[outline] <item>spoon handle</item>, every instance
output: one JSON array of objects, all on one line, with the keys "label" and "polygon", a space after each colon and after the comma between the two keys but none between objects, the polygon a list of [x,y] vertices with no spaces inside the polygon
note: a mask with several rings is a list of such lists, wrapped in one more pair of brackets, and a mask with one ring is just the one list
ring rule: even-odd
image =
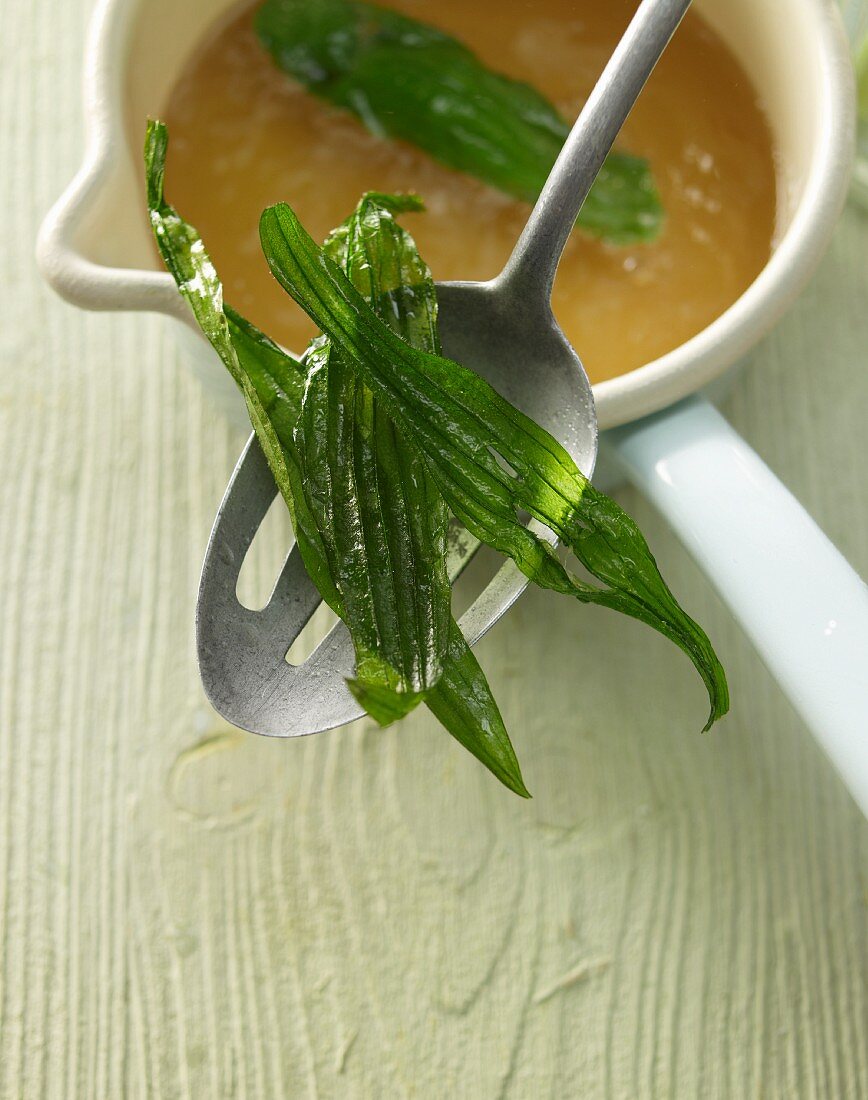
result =
[{"label": "spoon handle", "polygon": [[635,15],[582,110],[562,149],[500,279],[514,286],[519,283],[524,294],[542,295],[545,305],[549,302],[558,263],[579,212],[627,116],[690,4],[690,0],[642,0]]}]

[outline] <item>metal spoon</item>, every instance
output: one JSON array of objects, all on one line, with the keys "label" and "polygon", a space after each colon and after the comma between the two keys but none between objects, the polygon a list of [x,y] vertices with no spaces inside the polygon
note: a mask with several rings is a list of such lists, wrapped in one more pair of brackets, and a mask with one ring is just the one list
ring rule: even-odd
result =
[{"label": "metal spoon", "polygon": [[[580,361],[551,314],[550,295],[559,260],[583,202],[631,108],[689,6],[690,0],[643,0],[573,128],[503,273],[489,283],[457,282],[438,284],[439,323],[445,354],[483,375],[502,395],[544,427],[564,445],[586,476],[592,475],[597,453],[597,425],[590,384]],[[344,684],[354,667],[354,651],[346,628],[339,623],[302,666],[293,667],[284,659],[321,600],[305,570],[297,546],[291,550],[266,608],[255,612],[240,605],[235,591],[243,559],[276,493],[275,484],[255,437],[251,437],[232,477],[216,517],[202,570],[196,618],[199,667],[205,691],[214,708],[233,724],[253,732],[275,736],[295,736],[323,731],[356,719],[363,713]],[[529,583],[509,560],[459,621],[471,645],[499,620]],[[449,558],[450,576],[457,576],[479,543],[464,530],[454,533]]]}]

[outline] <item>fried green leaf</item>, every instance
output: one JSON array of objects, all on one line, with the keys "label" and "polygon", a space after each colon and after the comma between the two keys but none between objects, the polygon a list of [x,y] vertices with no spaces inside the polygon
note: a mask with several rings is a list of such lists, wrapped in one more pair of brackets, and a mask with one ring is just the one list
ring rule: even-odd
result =
[{"label": "fried green leaf", "polygon": [[500,712],[483,671],[454,619],[450,629],[450,646],[443,676],[436,687],[427,697],[427,706],[452,736],[479,760],[509,789],[525,798],[531,797],[524,783],[516,756]]},{"label": "fried green leaf", "polygon": [[326,562],[325,549],[303,494],[299,459],[291,433],[300,413],[305,374],[300,364],[257,331],[252,325],[223,305],[222,284],[197,232],[164,198],[163,187],[168,135],[164,124],[151,120],[147,127],[144,152],[149,216],[157,245],[168,270],[190,306],[197,323],[239,387],[245,399],[251,421],[279,489],[290,511],[299,548],[307,569],[324,599],[339,613],[340,598],[332,583]]},{"label": "fried green leaf", "polygon": [[[331,235],[323,250],[343,271],[388,327],[410,345],[439,355],[440,343],[437,325],[437,297],[433,280],[410,235],[396,221],[392,214],[423,209],[416,195],[394,196],[371,193],[362,199],[353,215]],[[450,613],[448,631],[448,654],[439,683],[425,694],[427,705],[450,733],[512,790],[528,798],[517,760],[500,713],[483,672]],[[404,515],[395,517],[399,530],[404,524],[422,528],[429,541],[440,549],[445,570],[445,540],[449,516],[445,503],[418,452],[399,434],[354,370],[356,394],[364,393],[364,404],[379,421],[388,438],[387,462],[381,447],[377,456],[381,468],[400,470],[416,489],[403,496]],[[385,702],[357,682],[352,686],[357,698],[370,713],[378,714]],[[411,583],[431,583],[417,575]],[[441,583],[439,574],[431,574],[436,583]],[[332,370],[335,362],[332,344]]]},{"label": "fried green leaf", "polygon": [[[167,138],[165,128],[152,123],[147,131],[146,152],[149,210],[159,248],[202,329],[244,393],[251,419],[279,488],[291,511],[305,565],[323,597],[348,626],[356,651],[356,685],[367,689],[375,718],[386,723],[409,712],[439,678],[448,641],[450,587],[445,572],[445,525],[439,545],[432,539],[400,544],[397,522],[405,511],[393,496],[403,488],[386,479],[374,453],[360,472],[353,463],[353,437],[367,426],[356,422],[355,402],[345,403],[354,381],[349,371],[322,371],[323,352],[330,353],[320,345],[302,370],[276,346],[258,338],[252,326],[236,316],[237,342],[222,303],[222,286],[195,228],[185,223],[163,198],[163,177]],[[346,444],[324,468],[319,464],[314,396],[331,377],[335,381],[326,413],[333,413],[328,441]],[[393,506],[389,517],[368,511],[365,530],[359,512],[358,472],[377,504],[384,498]],[[385,532],[393,536],[394,564],[380,542]],[[424,584],[428,569],[439,570],[436,583]],[[414,560],[414,554],[428,554],[424,568]],[[417,574],[420,585],[407,584],[408,575]],[[394,582],[393,564],[401,582]],[[407,630],[414,634],[408,645]]]},{"label": "fried green leaf", "polygon": [[[308,476],[316,465],[307,449],[302,426],[305,401],[310,415],[316,406],[309,392],[327,380],[327,360],[332,357],[325,340],[316,340],[302,363],[290,356],[222,302],[222,286],[197,232],[163,198],[163,177],[168,135],[162,123],[149,122],[145,147],[149,212],[158,247],[182,294],[190,304],[198,324],[245,395],[250,417],[284,499],[289,506],[305,565],[322,596],[345,621],[351,616],[345,607],[346,584],[337,583],[332,571],[338,542],[332,520],[340,509],[325,482],[326,500],[319,499]],[[363,289],[380,301],[382,309],[408,338],[426,339],[436,347],[436,295],[429,274],[410,239],[388,218],[388,211],[419,208],[419,199],[373,196],[332,236],[327,246],[336,259],[352,270]],[[444,668],[426,689],[430,707],[452,734],[508,787],[524,797],[529,797],[503,721],[481,669],[448,611],[448,583],[446,584]],[[395,720],[418,700],[400,686],[387,660],[383,660],[375,644],[371,653],[358,646],[366,663],[352,685],[363,706],[381,721]],[[443,503],[418,455],[402,456],[400,463],[393,451],[400,444],[391,424],[378,415],[381,425],[388,428],[394,473],[424,479],[424,490],[409,498],[417,506],[413,521],[423,526],[415,533],[423,540],[431,528],[431,543],[441,549],[445,560],[445,525],[448,517]],[[384,458],[378,433],[358,432],[366,463]],[[416,606],[420,616],[415,625],[430,635],[426,608]],[[362,392],[369,413],[375,407],[369,391],[353,381],[357,395]],[[402,599],[414,596],[408,577],[399,577]],[[432,588],[443,584],[445,566],[439,559],[436,567],[441,570]],[[346,563],[339,562],[337,582],[346,582]],[[382,255],[376,258],[372,246],[381,235]],[[354,237],[350,229],[364,225],[367,233]],[[399,516],[396,523],[406,533],[407,519]],[[352,416],[358,403],[346,402],[345,408]],[[398,493],[393,496],[392,505],[401,505]]]},{"label": "fried green leaf", "polygon": [[[444,503],[420,456],[404,444],[392,422],[345,358],[325,334],[311,346],[305,358],[308,375],[296,437],[308,499],[323,533],[331,574],[343,596],[344,615],[356,644],[356,674],[349,687],[369,713],[384,725],[401,717],[420,702],[441,677],[449,638],[451,590],[446,571],[446,536],[449,517]],[[324,247],[386,324],[404,339],[428,350],[439,350],[433,280],[408,235],[394,221],[392,210],[420,208],[418,198],[365,197],[351,217],[331,235]]]},{"label": "fried green leaf", "polygon": [[[547,432],[504,400],[483,379],[450,360],[409,346],[384,325],[342,272],[307,234],[288,205],[279,204],[264,211],[259,228],[263,249],[277,279],[348,359],[391,416],[397,428],[421,452],[451,512],[481,540],[511,557],[531,580],[544,587],[617,610],[646,623],[677,644],[691,658],[709,693],[710,711],[706,729],[729,709],[725,674],[704,631],[681,608],[666,585],[641,532],[618,505],[588,483],[564,448]],[[525,511],[549,527],[603,586],[588,584],[566,568],[549,545],[521,523]]]},{"label": "fried green leaf", "polygon": [[[255,16],[258,36],[278,66],[319,97],[357,115],[373,133],[409,141],[446,165],[473,176],[514,197],[533,203],[537,198],[571,128],[553,105],[532,87],[488,69],[466,46],[446,33],[400,13],[356,0],[266,0]],[[647,161],[617,152],[610,154],[580,213],[577,224],[589,232],[619,245],[656,239],[663,225],[663,211]]]}]

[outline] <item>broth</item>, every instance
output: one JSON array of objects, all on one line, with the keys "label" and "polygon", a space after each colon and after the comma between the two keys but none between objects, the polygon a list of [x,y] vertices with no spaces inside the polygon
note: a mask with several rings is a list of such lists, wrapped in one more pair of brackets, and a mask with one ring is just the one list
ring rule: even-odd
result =
[{"label": "broth", "polygon": [[[316,240],[324,238],[367,190],[420,192],[429,209],[403,218],[437,279],[487,279],[500,271],[530,211],[528,206],[443,166],[406,143],[372,137],[356,118],[321,102],[278,70],[253,34],[251,7],[216,29],[193,56],[172,92],[165,115],[171,135],[167,174],[168,198],[199,228],[224,282],[227,300],[274,339],[299,352],[314,334],[312,323],[271,278],[258,244],[258,219],[263,207],[280,200],[288,201]],[[663,233],[654,243],[617,248],[575,231],[562,259],[553,295],[553,310],[595,382],[625,373],[664,354],[706,327],[748,287],[770,257],[775,221],[775,175],[771,134],[752,87],[734,57],[693,11],[685,19],[624,127],[617,147],[649,159],[667,216]],[[464,41],[492,68],[537,86],[569,120],[575,117],[635,9],[635,0],[510,0],[390,0],[386,5],[438,26]]]}]

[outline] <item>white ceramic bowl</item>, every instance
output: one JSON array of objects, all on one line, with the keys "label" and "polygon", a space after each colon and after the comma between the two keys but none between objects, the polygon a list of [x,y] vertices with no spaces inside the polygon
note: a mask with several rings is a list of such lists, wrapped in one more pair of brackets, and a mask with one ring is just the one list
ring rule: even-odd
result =
[{"label": "white ceramic bowl", "polygon": [[[854,128],[854,97],[848,48],[833,0],[694,0],[696,8],[736,54],[758,92],[772,126],[779,169],[779,202],[775,251],[759,277],[725,313],[695,338],[646,366],[594,388],[608,458],[656,503],[711,580],[868,813],[868,685],[868,590],[797,503],[709,404],[695,397],[678,402],[713,381],[771,327],[807,279],[829,239],[847,187]],[[244,419],[243,406],[228,375],[199,334],[193,335],[188,312],[168,275],[157,271],[144,204],[140,150],[145,116],[161,114],[174,80],[208,27],[236,4],[232,0],[98,0],[87,53],[85,88],[87,147],[82,168],[45,220],[38,242],[38,260],[45,277],[66,299],[91,310],[158,310],[188,323],[189,361],[234,418]]]},{"label": "white ceramic bowl", "polygon": [[[695,7],[737,55],[758,92],[774,131],[779,169],[779,205],[775,252],[757,279],[725,313],[693,339],[636,371],[595,386],[598,418],[605,429],[661,408],[707,384],[736,360],[776,321],[806,280],[826,245],[845,193],[853,138],[853,95],[849,55],[834,0],[695,0]],[[143,206],[140,151],[145,117],[162,113],[171,88],[187,57],[209,27],[237,4],[234,0],[98,0],[85,59],[85,99],[87,146],[82,167],[48,216],[39,237],[37,255],[44,276],[63,297],[87,309],[154,310],[189,320],[168,275],[158,271]],[[244,413],[227,374],[194,352],[191,357],[204,381],[239,418]]]}]

